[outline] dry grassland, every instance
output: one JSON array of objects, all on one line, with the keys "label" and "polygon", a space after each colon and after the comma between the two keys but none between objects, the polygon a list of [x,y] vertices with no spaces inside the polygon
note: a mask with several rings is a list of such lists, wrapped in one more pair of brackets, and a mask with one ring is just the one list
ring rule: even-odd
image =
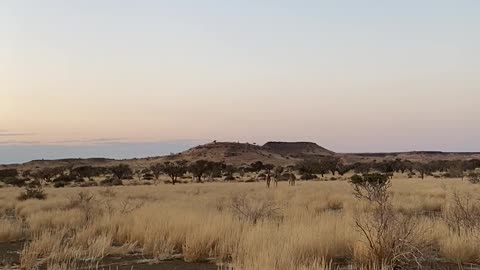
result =
[{"label": "dry grassland", "polygon": [[[0,188],[0,242],[22,240],[27,240],[21,254],[21,269],[32,269],[41,264],[50,269],[74,269],[78,264],[94,263],[107,256],[140,253],[146,257],[161,260],[180,257],[189,262],[198,262],[208,260],[225,265],[223,269],[262,270],[292,270],[334,269],[338,267],[367,268],[372,255],[369,246],[355,224],[355,216],[369,211],[369,205],[356,199],[352,194],[352,188],[347,181],[307,182],[299,181],[296,187],[289,187],[283,182],[276,188],[267,189],[263,183],[214,183],[179,185],[138,186],[46,189],[48,196],[47,201],[29,200],[22,202],[15,200],[21,190],[13,188]],[[412,238],[428,247],[427,253],[422,250],[425,259],[422,265],[435,263],[459,265],[469,263],[480,263],[480,232],[474,223],[469,227],[455,216],[458,212],[456,200],[463,200],[472,214],[477,210],[480,187],[461,180],[417,180],[395,179],[391,190],[391,198],[395,211],[415,220],[417,225]],[[461,227],[469,229],[455,230],[452,221],[456,218]]]}]

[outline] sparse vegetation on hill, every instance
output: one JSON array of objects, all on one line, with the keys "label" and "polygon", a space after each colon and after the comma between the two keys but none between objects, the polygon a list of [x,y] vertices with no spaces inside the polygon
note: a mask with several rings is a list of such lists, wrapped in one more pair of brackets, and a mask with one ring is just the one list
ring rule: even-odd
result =
[{"label": "sparse vegetation on hill", "polygon": [[[368,164],[376,162],[378,167],[386,162],[390,163],[400,159],[407,168],[417,165],[433,162],[440,163],[471,160],[478,163],[480,159],[480,153],[457,153],[423,152],[387,153],[355,154],[345,154],[335,153],[314,143],[306,142],[269,142],[262,146],[253,144],[232,142],[213,142],[208,144],[198,146],[183,152],[160,157],[155,157],[125,160],[116,160],[99,158],[83,159],[39,160],[16,165],[0,165],[0,170],[9,169],[16,169],[19,173],[30,172],[47,181],[52,177],[59,174],[54,168],[81,168],[87,171],[93,168],[107,168],[124,164],[129,166],[134,170],[148,168],[155,164],[162,164],[167,161],[173,162],[181,160],[191,163],[201,159],[213,162],[219,162],[237,167],[247,166],[252,163],[259,161],[265,164],[271,164],[284,167],[293,166],[306,159],[327,159],[331,157],[340,161],[340,165],[336,169],[336,173],[343,174],[352,169],[348,166],[356,164],[354,169],[358,172],[366,172],[360,168],[362,164]],[[422,170],[421,176],[429,173],[429,168],[418,166],[417,171]],[[43,172],[39,172],[45,168],[50,168]],[[437,168],[439,164],[434,164]],[[465,171],[470,170],[465,167]]]}]

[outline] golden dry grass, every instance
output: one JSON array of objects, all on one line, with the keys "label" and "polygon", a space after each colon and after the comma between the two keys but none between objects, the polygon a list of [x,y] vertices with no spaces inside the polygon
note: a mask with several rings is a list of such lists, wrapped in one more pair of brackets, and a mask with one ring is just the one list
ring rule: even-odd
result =
[{"label": "golden dry grass", "polygon": [[[210,260],[243,270],[294,269],[335,269],[334,263],[358,264],[368,253],[353,220],[355,211],[368,211],[369,206],[359,201],[352,195],[350,186],[347,181],[305,182],[299,181],[296,187],[288,187],[286,183],[280,183],[278,188],[267,189],[263,183],[207,183],[203,184],[143,186],[47,189],[48,197],[45,201],[15,201],[20,189],[8,188],[0,189],[0,206],[0,216],[14,212],[17,219],[0,219],[0,241],[11,241],[26,238],[31,240],[25,247],[21,255],[22,269],[30,269],[41,262],[50,269],[72,268],[78,261],[95,261],[109,255],[120,255],[138,251],[148,258],[165,259],[181,253],[185,261],[194,262]],[[456,264],[480,262],[479,231],[474,230],[466,234],[459,234],[451,231],[442,218],[449,206],[454,191],[475,196],[480,192],[480,187],[461,180],[417,180],[395,179],[391,190],[393,205],[396,211],[415,215],[423,229],[422,239],[432,243],[432,250],[443,260]],[[275,214],[261,219],[256,223],[233,212],[231,208],[233,198],[242,194],[252,208],[268,200],[277,210]],[[92,201],[85,203],[74,201],[80,191],[94,196]]]}]

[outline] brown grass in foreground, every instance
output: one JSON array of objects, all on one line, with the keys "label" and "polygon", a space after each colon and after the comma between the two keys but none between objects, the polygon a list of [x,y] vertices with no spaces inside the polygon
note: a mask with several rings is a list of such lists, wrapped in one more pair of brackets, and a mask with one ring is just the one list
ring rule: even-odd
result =
[{"label": "brown grass in foreground", "polygon": [[[8,188],[0,189],[0,241],[29,240],[21,254],[22,269],[31,269],[40,264],[47,265],[47,269],[73,269],[77,263],[94,265],[96,261],[109,255],[123,255],[135,252],[160,260],[181,254],[186,262],[195,262],[209,260],[227,264],[234,269],[251,270],[286,269],[335,269],[337,265],[350,265],[357,269],[368,269],[370,251],[354,223],[356,215],[371,212],[371,206],[356,199],[352,194],[352,187],[345,181],[324,182],[298,182],[296,187],[288,187],[286,183],[280,183],[279,188],[267,189],[263,183],[214,183],[183,185],[135,186],[108,188],[81,188],[47,189],[48,199],[43,201],[34,200],[16,201],[20,189]],[[478,207],[478,196],[480,187],[461,180],[416,180],[396,179],[390,191],[393,208],[396,213],[410,216],[421,230],[418,240],[429,243],[429,250],[421,251],[427,264],[448,262],[455,264],[480,263],[480,233],[478,220],[462,220],[451,213],[458,213],[458,198],[469,198],[468,204],[471,209]],[[455,217],[463,230],[456,229],[450,224]]]}]

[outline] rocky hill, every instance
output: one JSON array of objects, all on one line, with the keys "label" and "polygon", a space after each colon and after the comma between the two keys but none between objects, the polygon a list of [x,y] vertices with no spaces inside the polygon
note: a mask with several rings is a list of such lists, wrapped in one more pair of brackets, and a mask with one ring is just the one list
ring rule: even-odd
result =
[{"label": "rocky hill", "polygon": [[189,161],[193,161],[203,159],[215,161],[222,161],[228,164],[240,165],[249,164],[256,161],[260,161],[276,165],[291,165],[302,159],[309,156],[324,156],[333,155],[334,153],[314,143],[308,142],[269,142],[262,146],[246,143],[222,142],[214,142],[207,144],[198,146],[176,155],[174,159],[183,159]]},{"label": "rocky hill", "polygon": [[311,142],[269,142],[262,146],[264,150],[284,156],[287,156],[301,158],[308,156],[331,156],[335,153],[320,146],[315,143]]},{"label": "rocky hill", "polygon": [[296,158],[289,156],[288,153],[283,153],[280,151],[275,151],[267,147],[246,143],[222,142],[214,142],[198,146],[178,154],[171,158],[176,160],[181,159],[189,161],[193,161],[202,159],[214,161],[222,161],[228,164],[239,165],[246,165],[257,161],[261,161],[264,163],[268,163],[276,165],[289,165],[295,162]]}]

